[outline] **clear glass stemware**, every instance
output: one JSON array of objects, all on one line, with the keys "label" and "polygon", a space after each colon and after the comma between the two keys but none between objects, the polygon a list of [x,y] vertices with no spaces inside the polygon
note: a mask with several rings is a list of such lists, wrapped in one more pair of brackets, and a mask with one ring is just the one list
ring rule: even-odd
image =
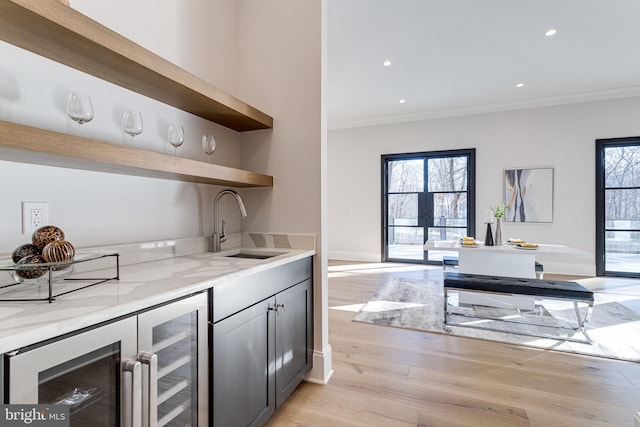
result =
[{"label": "clear glass stemware", "polygon": [[91,99],[89,95],[74,92],[69,95],[66,107],[66,112],[71,119],[78,123],[79,129],[79,136],[82,136],[82,125],[92,120],[94,115]]},{"label": "clear glass stemware", "polygon": [[134,136],[141,134],[143,130],[143,125],[142,116],[140,112],[134,111],[126,111],[123,116],[122,127],[125,132],[130,135],[130,145],[133,145],[133,140]]},{"label": "clear glass stemware", "polygon": [[177,148],[181,146],[184,143],[185,135],[183,127],[180,125],[175,124],[171,124],[168,128],[168,140],[170,144],[174,147],[174,155],[178,156],[177,155]]},{"label": "clear glass stemware", "polygon": [[215,151],[216,145],[215,137],[213,135],[209,135],[205,134],[202,138],[202,145],[204,152],[208,155],[209,159],[209,164],[211,161],[211,154]]}]

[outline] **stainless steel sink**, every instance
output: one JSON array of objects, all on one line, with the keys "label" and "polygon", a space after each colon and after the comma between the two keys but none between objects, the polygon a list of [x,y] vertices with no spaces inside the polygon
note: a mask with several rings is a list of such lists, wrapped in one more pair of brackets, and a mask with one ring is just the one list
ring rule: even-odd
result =
[{"label": "stainless steel sink", "polygon": [[282,253],[256,252],[245,251],[241,251],[235,254],[223,255],[225,257],[235,258],[258,259],[267,259],[284,254]]}]

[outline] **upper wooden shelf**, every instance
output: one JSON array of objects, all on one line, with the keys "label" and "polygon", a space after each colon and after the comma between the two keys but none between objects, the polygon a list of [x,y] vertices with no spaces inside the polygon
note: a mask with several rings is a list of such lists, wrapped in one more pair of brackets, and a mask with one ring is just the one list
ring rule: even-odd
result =
[{"label": "upper wooden shelf", "polygon": [[273,187],[273,176],[247,171],[164,154],[45,130],[8,122],[0,121],[0,158],[4,160],[88,170],[209,184],[236,187]]},{"label": "upper wooden shelf", "polygon": [[273,128],[273,118],[138,45],[97,22],[57,1],[49,0],[0,0],[0,39],[22,48],[175,107],[237,131],[247,131]]}]

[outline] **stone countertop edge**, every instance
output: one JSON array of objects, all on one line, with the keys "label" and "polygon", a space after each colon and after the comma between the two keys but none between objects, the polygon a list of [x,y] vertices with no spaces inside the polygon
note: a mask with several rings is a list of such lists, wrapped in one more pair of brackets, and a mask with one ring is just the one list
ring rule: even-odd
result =
[{"label": "stone countertop edge", "polygon": [[216,253],[208,252],[125,266],[120,266],[120,280],[114,280],[59,297],[51,303],[45,301],[23,302],[0,302],[0,354],[12,351],[33,344],[136,313],[164,303],[200,292],[231,280],[274,268],[301,259],[316,255],[314,250],[263,248],[248,248],[252,252],[279,253],[279,255],[266,259],[231,258],[223,255],[236,253],[238,249]]}]

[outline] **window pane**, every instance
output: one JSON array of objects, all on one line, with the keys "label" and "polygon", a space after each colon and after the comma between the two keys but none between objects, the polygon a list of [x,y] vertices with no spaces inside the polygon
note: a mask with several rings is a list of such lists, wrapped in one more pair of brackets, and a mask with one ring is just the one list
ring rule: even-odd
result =
[{"label": "window pane", "polygon": [[434,196],[434,225],[445,226],[445,225],[462,226],[466,225],[467,217],[467,193],[436,193]]},{"label": "window pane", "polygon": [[640,232],[624,232],[618,231],[614,232],[610,231],[606,232],[605,243],[605,254],[606,263],[605,270],[609,271],[626,272],[638,272],[638,267],[640,264]]},{"label": "window pane", "polygon": [[605,214],[606,228],[629,229],[629,228],[640,229],[637,222],[640,221],[640,190],[636,189],[628,190],[605,190]]},{"label": "window pane", "polygon": [[623,146],[621,147],[606,147],[604,151],[605,167],[605,187],[640,187],[640,146]]},{"label": "window pane", "polygon": [[388,200],[388,225],[418,225],[418,195],[414,193],[410,194],[390,194]]},{"label": "window pane", "polygon": [[417,159],[415,160],[405,160],[391,161],[388,163],[389,167],[389,172],[388,183],[389,187],[388,191],[391,193],[396,192],[422,192],[424,188],[424,163],[422,159]]},{"label": "window pane", "polygon": [[467,187],[467,161],[466,157],[449,157],[445,158],[434,158],[428,160],[428,191],[432,192],[445,191],[466,191]]},{"label": "window pane", "polygon": [[450,228],[428,227],[428,240],[456,240],[461,238],[467,235],[467,228]]},{"label": "window pane", "polygon": [[406,259],[421,260],[424,258],[424,254],[423,243],[424,245],[423,231],[423,227],[389,227],[388,232],[388,257],[395,259]]}]

